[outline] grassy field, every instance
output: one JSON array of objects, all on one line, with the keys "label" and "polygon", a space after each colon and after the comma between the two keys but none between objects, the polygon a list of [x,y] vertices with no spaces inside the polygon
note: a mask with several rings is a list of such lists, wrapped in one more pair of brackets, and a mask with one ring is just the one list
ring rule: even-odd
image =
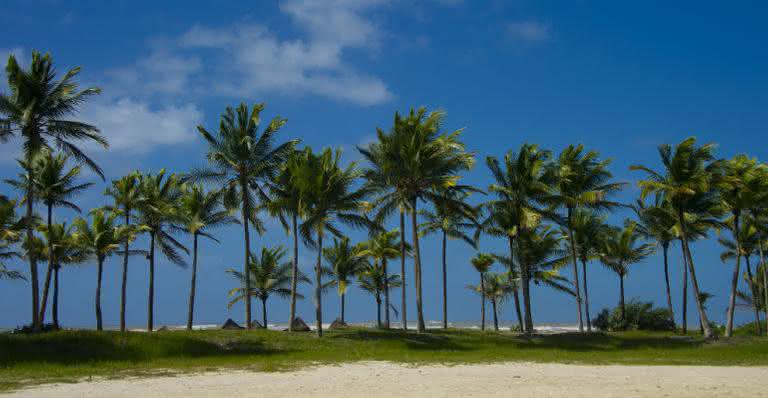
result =
[{"label": "grassy field", "polygon": [[382,360],[417,364],[430,363],[472,363],[510,361],[527,361],[595,364],[659,364],[768,366],[768,338],[744,336],[731,339],[706,342],[696,337],[682,337],[659,333],[629,332],[618,334],[568,334],[526,337],[507,332],[499,333],[460,330],[434,331],[422,334],[352,328],[348,330],[328,332],[321,340],[309,333],[290,333],[264,330],[242,331],[216,330],[187,332],[171,331],[149,334],[136,332],[124,334],[117,332],[65,331],[35,335],[0,334],[0,390],[12,389],[26,384],[73,381],[93,376],[112,377],[235,368],[269,371],[285,370],[314,364],[369,360]]}]

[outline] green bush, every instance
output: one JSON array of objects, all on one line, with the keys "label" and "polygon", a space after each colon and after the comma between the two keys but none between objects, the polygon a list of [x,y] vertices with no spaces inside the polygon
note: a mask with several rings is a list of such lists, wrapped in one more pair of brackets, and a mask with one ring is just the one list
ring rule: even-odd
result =
[{"label": "green bush", "polygon": [[626,303],[625,308],[625,316],[623,320],[621,317],[621,311],[619,307],[614,308],[613,310],[603,309],[593,321],[592,324],[600,330],[609,331],[637,330],[658,331],[671,331],[675,329],[675,325],[668,310],[660,308],[653,308],[652,302],[643,302],[633,299]]}]

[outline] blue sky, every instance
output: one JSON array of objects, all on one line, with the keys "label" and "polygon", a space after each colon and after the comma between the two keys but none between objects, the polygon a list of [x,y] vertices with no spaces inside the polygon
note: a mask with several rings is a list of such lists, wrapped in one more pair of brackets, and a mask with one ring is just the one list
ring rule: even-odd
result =
[{"label": "blue sky", "polygon": [[[491,181],[481,159],[533,142],[557,152],[569,143],[582,143],[614,161],[611,168],[617,179],[631,184],[618,198],[630,202],[638,194],[634,185],[638,175],[627,170],[634,162],[658,167],[656,145],[677,142],[690,135],[719,143],[718,154],[724,158],[744,152],[764,160],[766,152],[761,139],[768,124],[768,34],[763,17],[768,10],[763,2],[668,2],[558,1],[364,0],[252,2],[34,1],[5,0],[0,18],[0,58],[12,52],[27,60],[32,49],[51,52],[60,71],[76,65],[83,66],[82,84],[101,86],[105,93],[85,106],[80,117],[96,124],[113,143],[110,152],[92,151],[112,179],[132,169],[184,171],[204,163],[205,146],[194,128],[199,123],[213,129],[226,105],[267,102],[266,115],[288,117],[284,138],[300,137],[305,145],[341,147],[350,162],[359,158],[353,147],[371,141],[376,127],[388,128],[394,112],[421,105],[447,111],[447,128],[466,128],[463,139],[481,160],[465,181],[484,187]],[[235,226],[221,231],[222,244],[202,243],[197,318],[202,323],[218,323],[229,317],[242,320],[242,307],[226,308],[226,291],[235,284],[223,269],[241,266],[241,233]],[[95,265],[86,263],[62,274],[62,318],[65,325],[92,326]],[[478,279],[468,262],[474,251],[458,240],[449,243],[450,319],[477,320],[479,300],[464,288]],[[160,260],[157,279],[156,324],[181,324],[185,318],[189,271]],[[702,287],[716,295],[711,304],[711,318],[724,320],[730,265],[721,264],[714,239],[693,246]],[[634,267],[627,282],[627,295],[664,303],[660,255]],[[0,287],[0,327],[12,327],[29,321],[29,284],[4,281]],[[423,241],[425,314],[428,319],[440,318],[439,240],[433,237]],[[533,294],[535,322],[575,322],[572,302],[559,294],[536,287]],[[146,307],[146,263],[138,258],[131,262],[128,318],[131,325],[142,326]],[[617,302],[618,279],[595,263],[589,270],[592,312]],[[103,302],[106,325],[118,324],[119,262],[114,258],[106,264]],[[374,300],[354,289],[349,298],[348,316],[352,321],[373,320]],[[14,175],[17,141],[0,146],[0,176]],[[275,221],[267,234],[254,240],[254,246],[291,243]],[[104,185],[90,176],[99,186],[81,198],[84,208],[105,204]],[[679,247],[671,255],[674,302],[679,310]],[[287,319],[286,302],[276,299],[269,304],[272,320]],[[327,320],[336,317],[338,301],[332,292],[323,301]],[[504,244],[487,238],[482,243],[482,251],[503,251]],[[313,319],[311,300],[303,300],[298,311],[307,320]],[[314,253],[302,247],[302,265],[308,272]],[[513,308],[505,307],[503,320],[513,319]],[[59,210],[57,219],[69,218],[73,214]],[[611,221],[618,222],[629,214],[615,214]],[[738,321],[749,320],[749,313],[739,313]]]}]

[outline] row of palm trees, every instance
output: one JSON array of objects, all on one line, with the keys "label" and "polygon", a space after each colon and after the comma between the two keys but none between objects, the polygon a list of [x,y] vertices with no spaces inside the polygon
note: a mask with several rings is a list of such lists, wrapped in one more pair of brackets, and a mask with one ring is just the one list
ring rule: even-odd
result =
[{"label": "row of palm trees", "polygon": [[[179,237],[180,232],[192,238],[192,267],[187,327],[193,327],[199,237],[214,239],[212,228],[235,223],[243,227],[243,271],[229,270],[241,282],[230,292],[233,302],[244,301],[246,326],[253,326],[251,299],[256,296],[265,304],[270,293],[289,296],[289,328],[294,326],[299,283],[309,280],[298,268],[300,241],[316,254],[313,285],[318,335],[322,335],[322,290],[334,284],[340,294],[344,319],[344,295],[351,278],[357,278],[361,287],[373,294],[380,308],[383,293],[386,328],[390,320],[390,288],[401,286],[402,328],[407,328],[406,257],[412,257],[416,298],[417,331],[424,332],[421,237],[433,233],[441,235],[443,327],[448,327],[447,246],[449,239],[459,239],[476,248],[484,235],[506,240],[509,253],[479,254],[471,263],[481,274],[480,285],[473,288],[495,308],[508,297],[513,297],[520,330],[533,333],[531,283],[548,286],[574,296],[580,331],[591,330],[586,267],[589,262],[598,260],[619,277],[621,309],[624,302],[624,283],[630,265],[644,260],[657,246],[663,250],[667,304],[673,317],[667,253],[673,242],[679,242],[684,259],[682,329],[686,330],[686,291],[690,280],[705,336],[712,336],[690,246],[713,230],[729,230],[733,239],[722,238],[725,260],[735,259],[726,332],[731,335],[737,297],[747,301],[760,325],[759,309],[768,301],[763,248],[768,191],[768,167],[743,155],[729,160],[716,160],[712,144],[698,145],[694,138],[658,148],[663,169],[631,166],[645,174],[638,203],[628,206],[611,199],[626,184],[614,181],[607,160],[580,145],[569,145],[557,155],[528,143],[500,158],[485,158],[495,182],[484,190],[461,182],[461,174],[474,166],[475,154],[466,150],[459,131],[443,131],[445,114],[420,108],[396,115],[389,130],[377,129],[376,141],[358,149],[367,163],[362,169],[355,162],[343,166],[340,151],[299,148],[299,140],[278,140],[287,119],[276,117],[262,124],[263,104],[225,109],[217,129],[197,128],[207,145],[208,167],[181,174],[133,172],[113,182],[105,192],[113,203],[90,212],[90,221],[78,217],[71,225],[54,221],[54,209],[64,207],[79,211],[73,197],[92,186],[77,181],[84,165],[103,178],[102,170],[78,145],[85,142],[109,145],[96,127],[70,119],[98,88],[79,89],[75,79],[80,69],[72,69],[57,81],[50,55],[33,52],[30,68],[24,70],[11,55],[6,68],[9,93],[0,95],[0,139],[19,137],[22,145],[21,174],[8,183],[22,193],[18,202],[3,197],[0,201],[2,224],[0,260],[22,255],[28,262],[32,296],[32,327],[38,331],[43,323],[52,282],[53,323],[57,323],[58,272],[62,266],[95,257],[98,267],[95,303],[97,328],[101,329],[100,286],[104,259],[112,255],[123,255],[120,328],[124,331],[128,265],[132,255],[145,255],[149,265],[147,329],[153,330],[154,269],[157,250],[173,263],[184,264],[189,250]],[[265,247],[260,256],[252,254],[251,232],[264,233],[263,215],[278,218],[293,238],[292,262],[284,264],[285,249]],[[606,225],[606,214],[621,207],[632,207],[637,217],[620,228]],[[341,226],[367,231],[371,239],[356,246],[349,243]],[[748,291],[738,291],[741,257],[746,259]],[[42,296],[39,291],[38,259],[48,262]],[[390,275],[387,261],[400,258],[400,275]],[[131,248],[139,235],[145,235],[150,244],[144,249]],[[392,215],[399,215],[399,227],[388,233],[386,226]],[[2,266],[0,277],[18,278],[23,276]],[[759,253],[760,265],[754,274],[748,259]],[[35,214],[35,204],[43,204],[47,211],[45,220]],[[496,261],[506,267],[503,273],[487,272]],[[16,205],[25,205],[24,217],[15,218]],[[410,242],[406,238],[406,217],[410,222]],[[560,274],[570,267],[571,280]],[[322,281],[325,275],[332,275],[331,285]],[[323,246],[332,237],[332,247]]]}]

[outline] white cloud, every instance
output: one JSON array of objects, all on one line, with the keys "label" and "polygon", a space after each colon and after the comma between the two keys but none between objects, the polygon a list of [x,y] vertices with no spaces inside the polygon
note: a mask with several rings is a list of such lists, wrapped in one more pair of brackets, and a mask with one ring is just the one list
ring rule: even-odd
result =
[{"label": "white cloud", "polygon": [[507,24],[507,34],[513,39],[531,43],[543,42],[549,39],[551,35],[550,25],[534,21],[518,21],[516,22],[511,22]]},{"label": "white cloud", "polygon": [[196,138],[195,128],[202,120],[202,112],[194,105],[190,104],[179,106],[168,105],[154,110],[146,103],[127,98],[117,99],[118,100],[96,101],[88,104],[83,111],[81,119],[97,126],[110,142],[110,150],[138,153],[143,153],[155,149],[159,146],[188,142]]}]

